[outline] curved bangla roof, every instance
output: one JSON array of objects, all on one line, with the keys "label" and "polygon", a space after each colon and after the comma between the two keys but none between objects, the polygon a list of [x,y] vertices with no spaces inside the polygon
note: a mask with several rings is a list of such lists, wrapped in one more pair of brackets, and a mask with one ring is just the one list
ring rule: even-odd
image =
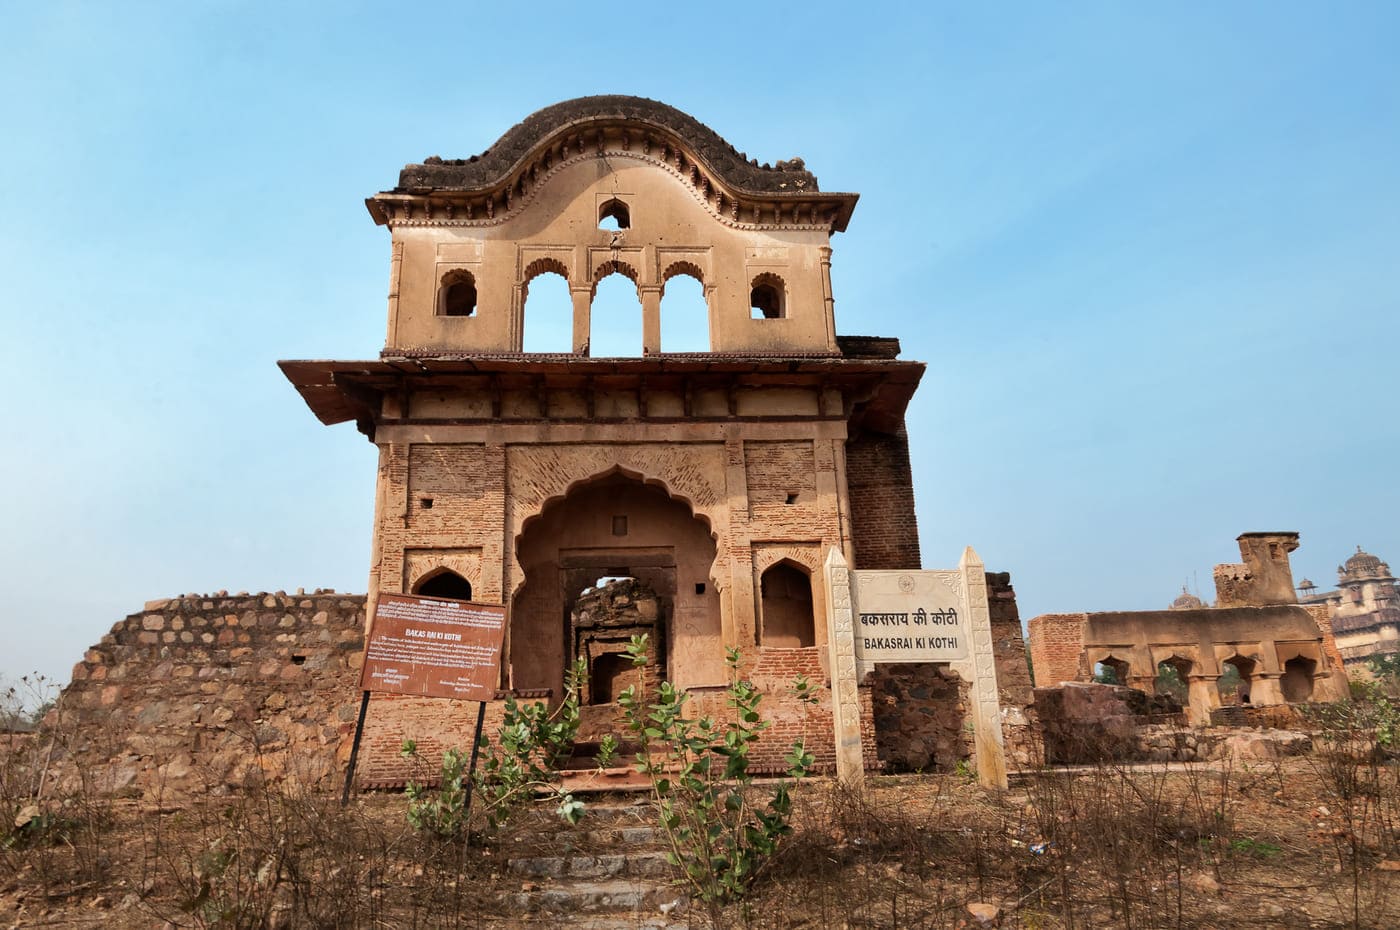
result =
[{"label": "curved bangla roof", "polygon": [[500,185],[536,149],[560,131],[618,124],[646,124],[675,136],[724,183],[741,192],[764,195],[818,193],[817,176],[806,170],[803,160],[797,157],[771,166],[751,160],[706,125],[678,109],[651,99],[624,95],[599,95],[572,99],[543,108],[516,124],[482,154],[465,159],[427,158],[424,163],[404,166],[395,192],[454,191],[481,191]]}]

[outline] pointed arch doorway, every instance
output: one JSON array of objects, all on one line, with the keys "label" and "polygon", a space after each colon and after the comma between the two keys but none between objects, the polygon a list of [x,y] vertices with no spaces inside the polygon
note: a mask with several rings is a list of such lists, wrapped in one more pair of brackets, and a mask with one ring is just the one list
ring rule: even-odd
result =
[{"label": "pointed arch doorway", "polygon": [[527,522],[517,541],[517,555],[525,580],[512,601],[508,654],[511,687],[517,690],[549,689],[556,701],[563,692],[564,672],[574,658],[570,632],[572,613],[581,594],[608,578],[634,578],[657,594],[662,644],[656,656],[665,676],[683,688],[723,683],[724,657],[719,597],[710,576],[717,549],[707,524],[684,503],[671,497],[663,488],[615,470],[573,487],[563,499],[547,504],[539,516]]}]

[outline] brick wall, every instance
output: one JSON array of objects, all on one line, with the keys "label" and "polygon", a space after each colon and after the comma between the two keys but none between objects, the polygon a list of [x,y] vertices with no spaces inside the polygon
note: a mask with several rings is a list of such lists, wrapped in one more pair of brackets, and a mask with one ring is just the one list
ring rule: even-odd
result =
[{"label": "brick wall", "polygon": [[1036,687],[1049,687],[1065,681],[1078,681],[1088,615],[1084,613],[1070,614],[1050,614],[1034,617],[1029,622],[1028,627],[1031,644],[1032,671]]},{"label": "brick wall", "polygon": [[989,604],[990,621],[1000,702],[1005,707],[1026,708],[1033,703],[1031,676],[1026,657],[1026,649],[1014,589],[1011,584],[1009,573],[990,573],[986,575]]},{"label": "brick wall", "polygon": [[855,553],[853,569],[877,569],[920,568],[921,564],[907,434],[901,429],[897,435],[864,433],[851,437],[846,444],[846,473]]}]

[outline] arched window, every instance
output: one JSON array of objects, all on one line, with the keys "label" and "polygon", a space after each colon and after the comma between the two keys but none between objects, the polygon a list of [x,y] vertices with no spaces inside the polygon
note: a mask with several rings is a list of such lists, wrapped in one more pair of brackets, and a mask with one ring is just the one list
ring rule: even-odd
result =
[{"label": "arched window", "polygon": [[784,281],[772,273],[763,273],[756,277],[751,286],[751,315],[753,319],[777,319],[786,317]]},{"label": "arched window", "polygon": [[1221,670],[1222,674],[1217,680],[1217,688],[1222,704],[1251,704],[1252,678],[1256,663],[1251,659],[1237,654],[1224,661]]},{"label": "arched window", "polygon": [[450,271],[443,276],[439,290],[438,314],[443,316],[466,317],[473,316],[477,308],[477,291],[474,278],[470,272],[458,269]]},{"label": "arched window", "polygon": [[573,305],[567,281],[568,270],[560,263],[551,259],[540,259],[526,267],[522,290],[523,312],[523,351],[537,353],[568,353],[573,351]]},{"label": "arched window", "polygon": [[601,205],[599,211],[599,228],[607,230],[625,230],[630,228],[630,212],[626,203],[614,197]]},{"label": "arched window", "polygon": [[636,272],[624,263],[610,262],[595,274],[596,285],[590,311],[589,355],[593,357],[640,357],[642,353],[642,308],[636,284]]},{"label": "arched window", "polygon": [[760,581],[761,606],[759,639],[761,645],[777,647],[807,647],[815,645],[815,620],[813,610],[811,579],[808,573],[789,562],[782,561],[763,571]]},{"label": "arched window", "polygon": [[663,288],[660,310],[660,348],[663,353],[710,352],[709,323],[709,311],[699,270],[687,263],[669,271]]},{"label": "arched window", "polygon": [[1189,677],[1193,664],[1189,659],[1175,655],[1158,663],[1154,689],[1156,694],[1168,697],[1180,706],[1185,706],[1189,700]]},{"label": "arched window", "polygon": [[456,573],[449,570],[445,570],[420,582],[413,593],[429,597],[436,597],[463,600],[472,600],[472,587],[469,581]]},{"label": "arched window", "polygon": [[1095,665],[1094,681],[1101,683],[1125,686],[1128,684],[1129,665],[1127,661],[1109,655]]}]

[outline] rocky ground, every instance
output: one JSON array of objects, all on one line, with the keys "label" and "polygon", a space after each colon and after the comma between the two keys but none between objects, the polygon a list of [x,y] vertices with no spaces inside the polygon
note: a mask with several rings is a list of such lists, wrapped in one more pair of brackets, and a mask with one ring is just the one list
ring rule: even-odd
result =
[{"label": "rocky ground", "polygon": [[746,899],[715,916],[673,884],[645,795],[598,796],[577,828],[544,811],[523,815],[485,842],[468,847],[416,833],[405,823],[402,795],[367,794],[341,810],[337,798],[278,789],[177,803],[80,799],[41,811],[44,822],[16,833],[0,852],[0,927],[110,928],[229,927],[700,927],[803,928],[1400,927],[1400,795],[1393,766],[1316,756],[1247,765],[1145,765],[1020,773],[1009,792],[989,792],[956,775],[876,777],[862,796],[815,779],[796,792],[795,831]]}]

